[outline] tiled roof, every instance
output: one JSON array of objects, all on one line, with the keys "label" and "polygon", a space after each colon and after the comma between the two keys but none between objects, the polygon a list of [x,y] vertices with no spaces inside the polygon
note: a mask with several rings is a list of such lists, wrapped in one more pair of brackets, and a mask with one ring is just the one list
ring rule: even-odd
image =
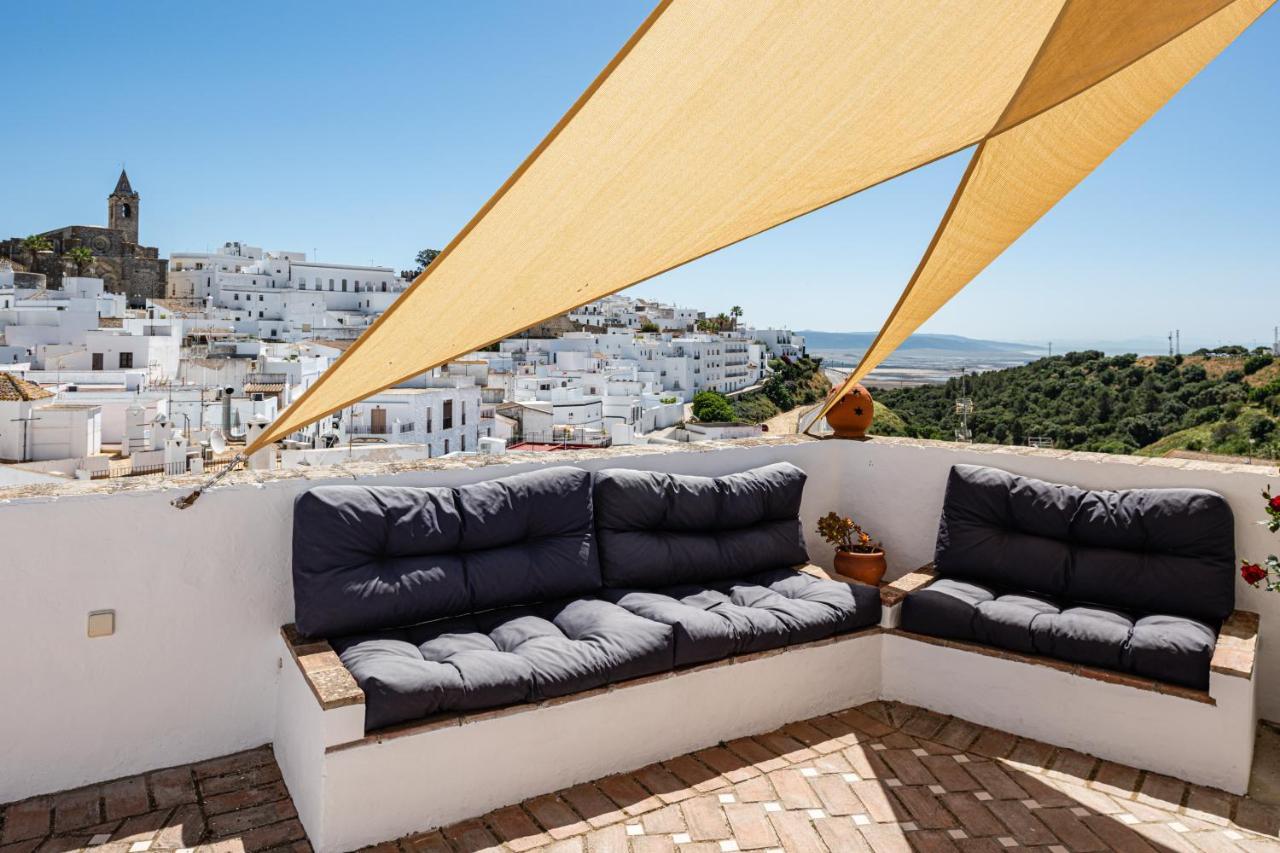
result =
[{"label": "tiled roof", "polygon": [[324,346],[344,351],[354,343],[354,339],[349,340],[331,339],[312,339],[301,342],[305,344]]},{"label": "tiled roof", "polygon": [[244,391],[247,393],[282,393],[286,386],[282,383],[255,383],[251,382],[244,385]]},{"label": "tiled roof", "polygon": [[7,372],[0,372],[0,401],[12,402],[29,401],[53,397],[54,394],[38,385]]},{"label": "tiled roof", "polygon": [[206,311],[202,300],[196,300],[177,298],[151,298],[149,302],[173,313],[199,315]]}]

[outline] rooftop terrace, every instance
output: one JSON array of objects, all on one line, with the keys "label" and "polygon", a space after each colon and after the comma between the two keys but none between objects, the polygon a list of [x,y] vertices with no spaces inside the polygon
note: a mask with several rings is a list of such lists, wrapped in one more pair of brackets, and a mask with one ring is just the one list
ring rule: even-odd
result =
[{"label": "rooftop terrace", "polygon": [[[1260,491],[1278,472],[1263,467],[894,439],[861,443],[774,437],[738,441],[425,460],[234,474],[183,513],[169,506],[200,478],[82,482],[16,487],[0,492],[0,518],[7,535],[0,640],[7,650],[0,718],[4,754],[0,802],[21,802],[6,811],[0,841],[4,853],[73,849],[97,840],[119,851],[216,844],[222,849],[265,849],[304,842],[290,800],[265,745],[276,739],[281,672],[291,665],[280,645],[280,627],[293,620],[290,556],[293,500],[301,491],[322,483],[458,485],[543,466],[618,467],[718,475],[785,459],[808,473],[801,515],[812,559],[828,568],[829,550],[814,534],[815,519],[832,508],[854,514],[885,543],[892,579],[931,560],[947,471],[966,461],[1091,488],[1198,486],[1220,492],[1235,510],[1237,553],[1259,557],[1275,544],[1257,521]],[[1001,732],[990,718],[951,719],[890,702],[784,726],[783,732],[740,738],[729,722],[690,756],[661,755],[651,767],[612,767],[620,775],[524,802],[478,805],[471,821],[400,842],[401,849],[712,850],[753,849],[1002,849],[1011,845],[1074,849],[1272,849],[1280,823],[1270,782],[1243,798]],[[1256,661],[1257,711],[1262,719],[1280,720],[1280,658],[1265,651],[1280,599],[1238,583],[1236,607],[1261,613],[1261,649]],[[676,726],[695,720],[715,731],[721,708],[691,699]],[[116,614],[112,636],[87,638],[86,615],[107,608]],[[1177,700],[1200,708],[1204,701],[1150,692],[1153,714]],[[485,761],[476,759],[468,785],[485,788]],[[1046,696],[1044,714],[1073,713]],[[1208,748],[1233,733],[1205,730]],[[1119,726],[1123,721],[1093,719],[1080,725]]]}]

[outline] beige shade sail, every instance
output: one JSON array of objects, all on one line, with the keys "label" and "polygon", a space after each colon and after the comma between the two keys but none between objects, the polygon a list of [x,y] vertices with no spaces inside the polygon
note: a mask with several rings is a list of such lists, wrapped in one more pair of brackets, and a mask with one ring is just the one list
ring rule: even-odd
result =
[{"label": "beige shade sail", "polygon": [[[1147,0],[1071,0],[1009,109],[1023,119],[1011,124],[1007,115],[996,125],[996,132],[979,145],[945,216],[916,271],[876,339],[846,381],[830,395],[814,423],[851,387],[863,379],[911,334],[1094,169],[1272,4],[1273,0],[1236,0],[1230,3],[1214,2],[1151,3]],[[1097,47],[1087,50],[1100,36],[1086,31],[1094,21],[1112,28],[1111,51]],[[1041,106],[1052,99],[1043,93],[1064,88],[1080,92],[1046,110]],[[1131,40],[1117,40],[1115,32],[1133,32]],[[1081,12],[1097,8],[1095,18]]]},{"label": "beige shade sail", "polygon": [[[948,215],[958,235],[935,244],[895,315],[903,328],[921,321],[960,278],[972,277],[1269,4],[1252,0],[1162,0],[1145,4],[1094,0],[747,0],[664,0],[538,147],[393,306],[245,451],[250,453],[369,395],[478,348],[984,140],[966,183],[984,196]],[[1044,151],[1069,140],[1069,151]]]}]

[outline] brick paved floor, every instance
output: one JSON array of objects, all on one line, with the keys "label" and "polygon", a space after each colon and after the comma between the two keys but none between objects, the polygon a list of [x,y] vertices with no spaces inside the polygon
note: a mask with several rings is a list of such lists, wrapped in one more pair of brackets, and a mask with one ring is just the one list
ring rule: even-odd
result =
[{"label": "brick paved floor", "polygon": [[[719,853],[723,851],[999,851],[1029,848],[1052,851],[1280,851],[1280,807],[1188,784],[900,704],[876,702],[539,797],[438,831],[379,846],[378,853],[477,853],[481,851],[580,853]],[[0,853],[59,853],[99,842],[114,853],[201,846],[211,850],[309,849],[268,748],[11,805],[0,823]]]}]

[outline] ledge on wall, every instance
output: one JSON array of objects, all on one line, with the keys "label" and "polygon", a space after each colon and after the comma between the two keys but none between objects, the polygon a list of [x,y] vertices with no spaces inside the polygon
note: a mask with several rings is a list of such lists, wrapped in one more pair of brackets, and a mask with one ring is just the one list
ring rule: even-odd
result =
[{"label": "ledge on wall", "polygon": [[[509,451],[501,455],[478,455],[388,462],[372,461],[352,461],[341,464],[270,471],[241,470],[227,476],[214,491],[236,486],[260,486],[266,483],[298,479],[305,480],[361,479],[421,471],[455,471],[528,463],[565,464],[608,458],[627,458],[678,453],[703,453],[750,447],[783,447],[815,443],[828,448],[843,447],[847,453],[872,452],[878,447],[917,448],[972,454],[1057,459],[1088,464],[1106,463],[1133,466],[1224,473],[1239,473],[1262,477],[1280,476],[1280,469],[1267,466],[1185,459],[1136,456],[1001,445],[966,444],[915,438],[877,436],[869,442],[829,442],[803,435],[775,435],[691,443],[628,445],[557,452]],[[178,476],[118,478],[114,479],[16,485],[0,488],[0,502],[194,489],[208,480],[207,474],[190,474]]]}]

